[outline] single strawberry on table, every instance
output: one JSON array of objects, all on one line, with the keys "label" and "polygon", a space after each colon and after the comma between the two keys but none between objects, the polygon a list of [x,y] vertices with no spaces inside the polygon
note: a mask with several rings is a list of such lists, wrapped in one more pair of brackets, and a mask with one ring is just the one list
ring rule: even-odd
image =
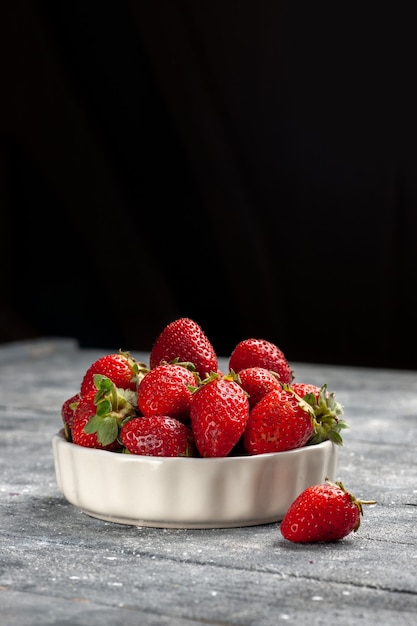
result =
[{"label": "single strawberry on table", "polygon": [[281,349],[275,344],[264,339],[249,338],[238,343],[232,352],[229,359],[229,369],[237,373],[244,368],[255,367],[262,367],[277,373],[281,383],[291,383],[294,377],[289,363]]},{"label": "single strawberry on table", "polygon": [[292,542],[304,543],[327,542],[339,541],[352,532],[356,532],[359,528],[364,504],[377,504],[374,500],[367,501],[359,500],[345,489],[341,482],[332,482],[326,479],[325,483],[310,486],[300,493],[290,506],[280,524],[280,531],[283,537]]},{"label": "single strawberry on table", "polygon": [[151,369],[164,362],[171,362],[175,360],[182,362],[191,362],[194,366],[201,379],[206,378],[210,373],[218,371],[218,359],[213,346],[199,324],[190,318],[183,317],[175,320],[170,323],[165,327],[157,338],[151,349],[149,362]]},{"label": "single strawberry on table", "polygon": [[188,426],[176,419],[169,416],[159,415],[135,417],[125,422],[122,426],[120,432],[120,439],[125,448],[126,452],[138,455],[172,457],[189,457],[193,456],[194,450],[194,440],[192,431]]},{"label": "single strawberry on table", "polygon": [[138,408],[143,415],[167,415],[185,422],[189,420],[190,405],[192,398],[192,389],[199,384],[200,380],[190,363],[186,364],[174,363],[167,363],[156,366],[147,373],[138,386],[137,395]]},{"label": "single strawberry on table", "polygon": [[210,377],[202,381],[201,385],[194,391],[190,407],[191,426],[197,448],[202,457],[222,457],[227,456],[238,442],[244,431],[249,415],[249,402],[247,394],[236,380],[234,374],[221,375],[213,373]]}]

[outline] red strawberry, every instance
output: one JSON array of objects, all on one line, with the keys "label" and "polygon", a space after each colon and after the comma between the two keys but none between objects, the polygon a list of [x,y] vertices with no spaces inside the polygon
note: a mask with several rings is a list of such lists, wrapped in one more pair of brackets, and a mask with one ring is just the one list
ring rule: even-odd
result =
[{"label": "red strawberry", "polygon": [[85,447],[101,449],[113,451],[120,449],[120,445],[116,438],[110,443],[106,445],[102,445],[98,440],[97,432],[87,433],[85,428],[91,419],[96,415],[97,407],[94,401],[95,395],[93,392],[88,395],[81,398],[76,408],[72,424],[71,434],[73,443]]},{"label": "red strawberry", "polygon": [[306,444],[314,432],[313,412],[306,403],[300,403],[296,396],[283,388],[271,391],[267,394],[251,409],[243,438],[244,447],[250,455],[263,453],[278,452],[298,448]]},{"label": "red strawberry", "polygon": [[218,372],[218,360],[214,348],[200,326],[194,320],[187,318],[179,318],[170,323],[165,327],[157,338],[150,352],[150,365],[151,369],[164,362],[172,362],[176,360],[182,362],[191,362],[202,380],[213,372]]},{"label": "red strawberry", "polygon": [[93,376],[97,393],[90,391],[86,396],[82,396],[75,411],[72,427],[72,438],[74,443],[91,447],[103,447],[107,449],[115,449],[119,447],[117,440],[122,423],[127,419],[137,415],[137,398],[135,393],[130,390],[118,389],[113,382],[105,376],[98,374]]},{"label": "red strawberry", "polygon": [[81,393],[76,393],[70,397],[62,404],[61,409],[61,415],[67,437],[68,438],[70,433],[75,410],[81,397]]},{"label": "red strawberry", "polygon": [[222,457],[227,456],[238,442],[242,435],[249,415],[249,402],[247,394],[231,375],[221,377],[217,374],[213,374],[210,378],[206,379],[194,393],[190,408],[191,427],[194,434],[195,442],[199,452],[204,457]]},{"label": "red strawberry", "polygon": [[120,351],[119,353],[114,353],[102,356],[91,364],[85,373],[82,381],[80,391],[83,396],[87,395],[90,391],[96,391],[94,383],[94,374],[100,374],[107,377],[114,383],[116,387],[136,391],[138,382],[139,382],[148,369],[144,363],[138,361],[127,352]]},{"label": "red strawberry", "polygon": [[314,394],[314,395],[318,401],[320,393],[321,388],[320,387],[310,383],[292,382],[290,386],[295,391],[298,396],[303,397],[309,394]]},{"label": "red strawberry", "polygon": [[289,541],[302,543],[325,542],[339,541],[352,532],[356,532],[360,525],[360,517],[363,513],[362,504],[375,504],[375,501],[365,501],[357,500],[351,493],[347,492],[341,482],[332,483],[326,479],[325,483],[307,487],[292,503],[286,513],[280,525],[280,530],[283,537]]},{"label": "red strawberry", "polygon": [[240,370],[238,376],[242,387],[247,393],[249,397],[249,404],[251,409],[267,393],[272,390],[281,388],[278,375],[276,373],[261,367],[251,367]]},{"label": "red strawberry", "polygon": [[140,455],[172,457],[189,457],[193,455],[194,449],[194,443],[192,431],[188,426],[172,417],[160,415],[152,415],[154,416],[136,417],[126,422],[122,427],[120,433],[120,438],[128,453]]},{"label": "red strawberry", "polygon": [[262,367],[268,370],[271,370],[277,373],[280,379],[281,383],[290,383],[293,379],[293,374],[288,361],[279,347],[272,343],[263,339],[257,339],[251,338],[242,341],[236,345],[229,359],[229,369],[237,373],[245,368],[254,367]]},{"label": "red strawberry", "polygon": [[198,385],[199,380],[190,369],[179,364],[168,363],[156,366],[145,375],[138,387],[137,397],[138,399],[138,407],[143,415],[165,415],[173,417],[184,422],[189,419],[189,409],[192,397],[192,388]]}]

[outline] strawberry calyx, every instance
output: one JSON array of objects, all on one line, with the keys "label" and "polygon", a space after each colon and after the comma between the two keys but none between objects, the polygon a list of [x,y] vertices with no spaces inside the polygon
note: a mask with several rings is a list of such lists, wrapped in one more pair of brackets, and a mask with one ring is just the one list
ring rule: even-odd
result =
[{"label": "strawberry calyx", "polygon": [[198,384],[195,386],[187,385],[188,389],[193,393],[197,391],[202,387],[215,380],[221,379],[240,383],[240,379],[239,374],[231,370],[228,373],[224,374],[217,372],[211,372],[206,378],[202,379],[196,378]]},{"label": "strawberry calyx", "polygon": [[306,445],[318,444],[326,440],[330,440],[337,445],[343,445],[343,439],[340,431],[350,427],[340,416],[343,415],[343,407],[335,398],[334,392],[328,392],[326,383],[320,389],[318,398],[311,392],[302,397],[297,394],[289,385],[283,385],[284,389],[294,394],[302,408],[311,414],[313,423],[314,431]]},{"label": "strawberry calyx", "polygon": [[198,388],[201,384],[201,379],[199,374],[194,364],[190,361],[180,361],[178,357],[169,362],[161,361],[161,364],[169,364],[181,366],[190,371],[194,376],[195,382],[195,386],[187,386],[191,390]]},{"label": "strawberry calyx", "polygon": [[195,365],[190,361],[180,361],[178,356],[176,358],[168,362],[169,361],[161,361],[161,364],[168,364],[179,365],[184,367],[192,372],[197,372]]},{"label": "strawberry calyx", "polygon": [[101,445],[106,446],[114,442],[117,438],[123,421],[137,414],[137,398],[135,393],[129,390],[117,388],[109,378],[100,374],[94,375],[94,383],[97,389],[94,399],[94,403],[96,406],[96,413],[87,423],[84,428],[85,433],[90,434],[97,433],[97,439]]},{"label": "strawberry calyx", "polygon": [[148,365],[143,362],[139,361],[132,356],[129,351],[123,351],[121,348],[118,353],[126,358],[130,367],[134,373],[134,377],[132,378],[132,382],[135,382],[137,386],[149,370]]},{"label": "strawberry calyx", "polygon": [[359,514],[357,522],[354,528],[353,527],[353,532],[355,532],[359,529],[361,520],[360,521],[360,516],[363,516],[363,505],[374,505],[378,503],[374,500],[364,500],[358,499],[355,495],[348,491],[346,489],[341,481],[337,481],[333,482],[329,478],[325,477],[325,483],[335,488],[339,488],[340,489],[349,496],[350,501],[358,508]]},{"label": "strawberry calyx", "polygon": [[191,385],[187,385],[187,387],[193,394],[197,392],[200,388],[206,385],[214,380],[219,379],[221,378],[220,374],[216,373],[217,372],[212,372],[210,375],[203,379],[199,379],[195,386]]}]

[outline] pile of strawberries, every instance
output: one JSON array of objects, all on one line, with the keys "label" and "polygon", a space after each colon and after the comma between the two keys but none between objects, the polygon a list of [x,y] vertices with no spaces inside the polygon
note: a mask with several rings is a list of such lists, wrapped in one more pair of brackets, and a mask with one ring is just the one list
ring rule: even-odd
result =
[{"label": "pile of strawberries", "polygon": [[78,445],[140,455],[220,457],[239,454],[251,455],[289,450],[329,439],[338,444],[342,443],[341,430],[348,425],[341,419],[342,407],[324,385],[320,387],[302,382],[296,382],[288,361],[278,346],[263,339],[247,339],[240,342],[230,355],[228,372],[220,372],[217,356],[213,346],[199,324],[188,318],[179,318],[168,324],[157,338],[150,353],[149,365],[137,360],[128,352],[108,354],[94,361],[85,373],[78,392],[63,403],[62,415],[67,439]]},{"label": "pile of strawberries", "polygon": [[[274,344],[263,339],[247,339],[240,342],[230,355],[227,372],[220,371],[216,352],[200,326],[190,318],[180,318],[167,325],[155,341],[147,364],[137,360],[128,351],[108,354],[93,362],[85,373],[78,391],[63,403],[61,411],[66,439],[77,445],[121,453],[170,457],[222,457],[230,455],[254,455],[295,449],[328,440],[340,445],[342,441],[341,432],[348,425],[340,418],[344,410],[325,386],[319,387],[307,382],[294,382],[294,374],[282,351]],[[362,505],[376,502],[357,500],[340,482],[333,483],[327,480],[323,484],[307,487],[290,506],[280,525],[282,537],[294,542],[320,542],[337,541],[359,528]]]}]

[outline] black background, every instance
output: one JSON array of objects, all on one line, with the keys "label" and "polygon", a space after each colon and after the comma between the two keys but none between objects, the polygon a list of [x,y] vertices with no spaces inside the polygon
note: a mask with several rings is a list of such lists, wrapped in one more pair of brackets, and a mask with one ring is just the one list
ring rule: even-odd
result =
[{"label": "black background", "polygon": [[200,323],[220,355],[228,355],[240,339],[260,336],[278,344],[290,360],[417,369],[416,294],[417,268],[415,42],[412,19],[399,3],[385,10],[382,5],[361,3],[235,2],[165,1],[108,3],[15,2],[2,9],[1,31],[2,85],[0,135],[1,269],[0,342],[50,335],[77,338],[82,346],[110,349],[148,350],[165,324],[177,317],[188,316]]}]

